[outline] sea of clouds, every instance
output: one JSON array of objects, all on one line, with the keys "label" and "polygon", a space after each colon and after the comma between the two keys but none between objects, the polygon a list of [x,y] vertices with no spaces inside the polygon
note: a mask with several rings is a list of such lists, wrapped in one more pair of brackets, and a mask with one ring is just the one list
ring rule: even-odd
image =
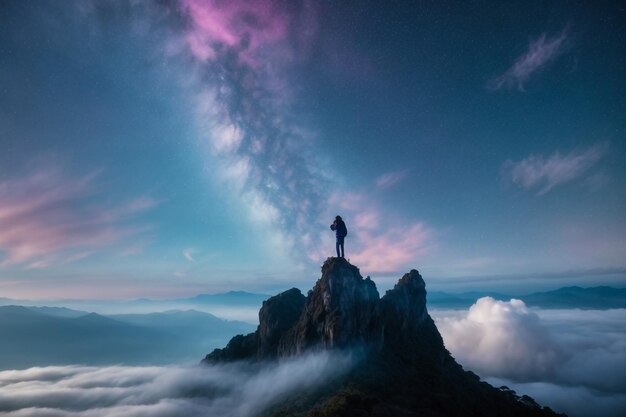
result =
[{"label": "sea of clouds", "polygon": [[0,415],[10,417],[148,417],[220,416],[241,417],[254,416],[294,392],[313,389],[329,379],[335,378],[348,370],[354,364],[354,357],[347,354],[333,354],[322,352],[272,364],[235,363],[222,365],[187,367],[138,367],[118,366],[100,367],[78,366],[52,366],[0,372]]},{"label": "sea of clouds", "polygon": [[[507,385],[520,395],[528,394],[542,404],[574,417],[613,417],[626,416],[626,309],[602,310],[543,310],[529,308],[520,300],[501,301],[486,297],[479,300],[468,310],[431,310],[446,345],[458,362],[495,386]],[[242,417],[253,416],[279,402],[290,394],[305,390],[311,390],[349,370],[357,359],[353,356],[323,352],[266,365],[238,363],[204,367],[56,366],[0,372],[0,415],[10,417],[55,417],[66,416],[89,417],[123,417],[225,416]]]},{"label": "sea of clouds", "polygon": [[542,404],[574,417],[603,416],[626,416],[626,326],[626,309],[601,310],[549,310],[531,309],[520,300],[501,301],[488,297],[480,298],[468,311],[435,310],[431,312],[450,352],[466,369],[470,369],[495,386],[506,385],[520,394],[528,394]]}]

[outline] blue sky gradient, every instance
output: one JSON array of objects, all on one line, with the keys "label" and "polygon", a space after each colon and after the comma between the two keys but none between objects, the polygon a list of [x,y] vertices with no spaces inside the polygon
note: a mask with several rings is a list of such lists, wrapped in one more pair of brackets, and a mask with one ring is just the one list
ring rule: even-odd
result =
[{"label": "blue sky gradient", "polygon": [[296,286],[307,289],[318,276],[320,264],[335,251],[329,224],[340,213],[348,225],[346,256],[385,289],[410,268],[418,268],[432,289],[464,290],[477,288],[525,292],[569,285],[626,284],[626,34],[623,5],[613,2],[500,3],[487,1],[461,5],[433,2],[381,6],[379,2],[230,2],[186,0],[161,2],[4,1],[0,10],[0,296],[24,298],[97,298],[168,297],[231,290],[270,292]]}]

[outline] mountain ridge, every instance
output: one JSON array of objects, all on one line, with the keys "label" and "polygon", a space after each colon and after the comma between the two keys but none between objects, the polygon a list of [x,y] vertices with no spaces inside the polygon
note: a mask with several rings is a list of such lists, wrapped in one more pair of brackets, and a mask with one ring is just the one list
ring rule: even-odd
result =
[{"label": "mountain ridge", "polygon": [[[0,297],[0,306],[13,305],[31,306],[43,309],[61,309],[55,312],[60,316],[64,316],[63,307],[72,306],[72,310],[98,310],[102,315],[121,314],[121,312],[106,311],[120,309],[126,314],[138,313],[142,314],[175,309],[204,309],[204,312],[213,313],[212,309],[223,307],[240,308],[256,308],[271,296],[266,294],[241,291],[229,291],[215,294],[203,293],[184,298],[166,299],[161,300],[144,298],[129,300],[24,300]],[[501,292],[481,291],[448,292],[444,291],[430,291],[428,302],[432,307],[443,308],[468,308],[480,298],[486,296],[501,300],[520,299],[530,306],[548,309],[573,308],[602,310],[616,308],[626,308],[626,288],[613,287],[604,285],[588,287],[574,286],[560,287],[552,290],[518,294],[510,294]],[[55,310],[48,310],[46,314],[52,314]],[[69,315],[75,314],[65,311]]]},{"label": "mountain ridge", "polygon": [[429,296],[429,303],[437,307],[458,308],[467,308],[474,304],[477,299],[486,296],[501,300],[519,299],[525,302],[528,306],[549,309],[575,308],[584,309],[598,309],[603,310],[617,308],[626,308],[626,288],[620,288],[608,286],[596,286],[590,287],[568,286],[551,290],[519,295],[513,295],[502,293],[472,291],[457,293],[450,293],[438,291],[431,292]]},{"label": "mountain ridge", "polygon": [[207,313],[188,311],[175,311],[147,314],[116,315],[111,316],[65,309],[18,306],[0,306],[0,369],[20,369],[35,366],[80,364],[93,365],[149,365],[196,362],[196,358],[209,348],[221,345],[235,334],[252,329],[252,325],[241,322],[223,320]]}]

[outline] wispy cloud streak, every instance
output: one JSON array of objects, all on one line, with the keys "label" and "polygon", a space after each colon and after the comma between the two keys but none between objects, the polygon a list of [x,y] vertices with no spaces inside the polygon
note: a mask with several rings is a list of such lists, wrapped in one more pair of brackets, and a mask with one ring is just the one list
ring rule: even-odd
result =
[{"label": "wispy cloud streak", "polygon": [[434,250],[433,232],[420,222],[407,226],[388,227],[373,234],[365,230],[359,233],[356,250],[354,254],[350,256],[350,260],[369,273],[376,272],[380,273],[395,272],[404,267],[415,265]]},{"label": "wispy cloud streak", "polygon": [[185,259],[186,259],[191,262],[195,262],[194,256],[197,252],[198,251],[192,248],[185,248],[182,253]]},{"label": "wispy cloud streak", "polygon": [[536,40],[530,43],[527,51],[515,61],[515,63],[503,74],[495,78],[489,83],[488,88],[495,90],[516,88],[521,91],[524,91],[524,85],[533,75],[553,61],[566,50],[568,35],[567,28],[554,36],[548,37],[545,32]]},{"label": "wispy cloud streak", "polygon": [[105,207],[93,201],[97,172],[74,178],[65,177],[59,167],[49,167],[26,176],[16,177],[0,182],[0,267],[21,265],[27,269],[45,268],[53,264],[73,262],[91,255],[95,249],[106,247],[123,239],[146,231],[148,227],[130,224],[127,220],[155,206],[158,202],[148,197],[141,197],[115,206]]},{"label": "wispy cloud streak", "polygon": [[375,182],[376,187],[380,189],[386,189],[391,187],[404,179],[407,175],[409,171],[407,170],[401,170],[399,171],[395,171],[386,173],[377,178]]},{"label": "wispy cloud streak", "polygon": [[585,150],[576,150],[564,155],[558,151],[547,158],[541,155],[532,155],[518,162],[507,160],[502,167],[502,174],[504,178],[525,189],[539,188],[538,194],[543,195],[557,186],[584,177],[589,171],[605,154],[608,148],[606,142],[591,147]]}]

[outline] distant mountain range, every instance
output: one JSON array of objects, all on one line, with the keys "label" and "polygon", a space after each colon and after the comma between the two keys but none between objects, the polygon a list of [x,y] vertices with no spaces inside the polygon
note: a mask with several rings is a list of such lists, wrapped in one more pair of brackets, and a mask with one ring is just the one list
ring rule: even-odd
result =
[{"label": "distant mountain range", "polygon": [[241,291],[231,291],[226,293],[210,294],[200,294],[193,297],[173,299],[144,299],[146,298],[127,300],[77,300],[73,299],[63,300],[37,300],[0,298],[0,305],[40,306],[45,305],[50,306],[46,313],[54,315],[60,315],[64,314],[63,310],[54,311],[49,308],[65,308],[73,310],[95,312],[105,315],[110,315],[124,313],[128,314],[133,313],[142,314],[170,310],[187,310],[191,309],[212,314],[218,317],[231,320],[240,320],[255,323],[257,319],[257,313],[263,301],[269,297],[268,295]]},{"label": "distant mountain range", "polygon": [[[123,300],[51,300],[44,303],[54,307],[37,307],[37,311],[50,315],[61,317],[76,317],[89,311],[94,311],[106,315],[113,315],[121,312],[143,314],[166,310],[196,310],[200,312],[209,313],[221,318],[241,320],[254,323],[258,320],[257,313],[264,300],[268,299],[270,295],[241,291],[231,291],[226,293],[210,294],[200,294],[193,297],[161,300],[145,299]],[[435,308],[466,308],[472,305],[481,297],[488,296],[501,300],[520,299],[530,306],[553,309],[560,308],[599,309],[626,308],[626,288],[620,288],[601,286],[584,288],[576,286],[572,286],[544,292],[537,292],[524,295],[513,295],[499,292],[477,291],[454,293],[435,291],[429,291],[427,295],[428,304]],[[0,297],[0,305],[41,306],[44,302],[36,300],[19,300]]]},{"label": "distant mountain range", "polygon": [[230,291],[225,293],[211,294],[200,294],[190,298],[183,298],[175,300],[181,302],[195,304],[230,304],[234,303],[250,305],[258,305],[271,296],[264,294],[253,293],[242,291]]},{"label": "distant mountain range", "polygon": [[[170,299],[151,299],[143,298],[127,300],[85,300],[65,299],[53,300],[53,304],[59,304],[68,305],[77,303],[88,302],[94,304],[112,304],[116,306],[122,306],[130,304],[135,305],[151,305],[169,303],[178,304],[201,305],[243,304],[253,306],[259,306],[270,295],[240,291],[228,291],[230,292],[211,294],[199,294],[193,297]],[[10,304],[21,305],[25,305],[33,303],[42,304],[41,300],[15,299],[0,297],[0,305],[6,305]]]},{"label": "distant mountain range", "polygon": [[466,308],[474,304],[477,299],[486,296],[501,300],[508,300],[512,298],[520,299],[530,306],[548,309],[573,308],[586,309],[601,309],[626,308],[626,288],[618,288],[603,286],[584,288],[576,286],[560,288],[556,290],[515,296],[501,293],[479,292],[469,292],[453,294],[444,292],[429,292],[427,296],[428,305],[438,308]]},{"label": "distant mountain range", "polygon": [[160,313],[106,316],[59,307],[29,307],[12,305],[0,307],[0,369],[18,369],[41,365],[83,364],[92,365],[117,364],[139,365],[195,362],[207,349],[221,345],[235,334],[251,331],[255,326],[243,322],[222,320],[210,314],[194,311],[168,311]]}]

